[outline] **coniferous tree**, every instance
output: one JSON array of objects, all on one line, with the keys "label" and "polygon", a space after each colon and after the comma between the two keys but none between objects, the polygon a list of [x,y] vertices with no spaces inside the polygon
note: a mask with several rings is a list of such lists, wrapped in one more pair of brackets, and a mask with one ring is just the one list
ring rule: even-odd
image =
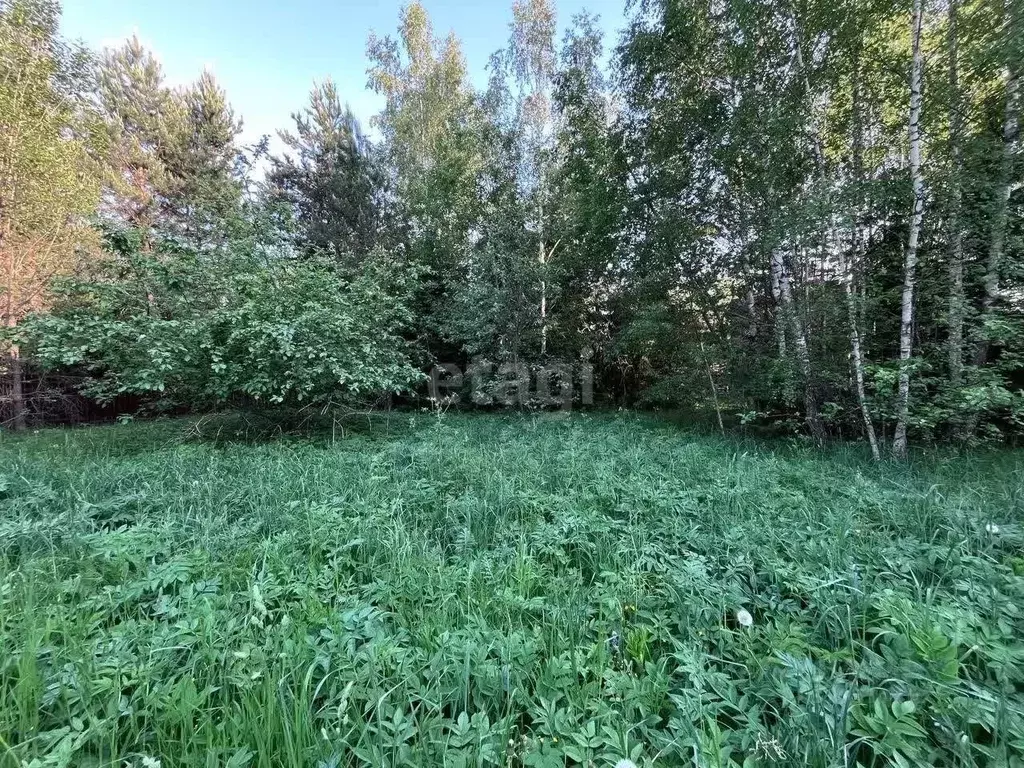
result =
[{"label": "coniferous tree", "polygon": [[267,180],[269,194],[292,207],[300,231],[300,246],[308,251],[325,251],[344,261],[357,263],[371,251],[377,242],[381,217],[380,177],[370,146],[351,110],[343,106],[335,85],[329,80],[312,88],[308,105],[302,112],[293,114],[295,132],[283,131],[279,135],[289,151],[279,157],[272,157]]},{"label": "coniferous tree", "polygon": [[163,213],[171,229],[195,245],[223,238],[223,230],[237,215],[241,197],[241,184],[235,169],[240,155],[237,140],[241,130],[241,122],[237,120],[224,92],[208,70],[193,84],[174,96],[181,102],[184,117],[180,131],[169,148],[165,165],[169,180],[167,195]]},{"label": "coniferous tree", "polygon": [[[331,82],[316,88],[260,189],[255,195],[236,144],[240,124],[209,72],[188,88],[168,89],[156,60],[135,38],[103,56],[93,97],[64,100],[61,137],[106,166],[100,219],[118,258],[105,276],[133,308],[126,338],[147,323],[173,330],[185,311],[173,287],[218,274],[224,286],[243,287],[230,270],[304,253],[303,264],[318,271],[324,251],[335,254],[330,283],[341,288],[386,263],[382,274],[412,291],[413,332],[425,357],[446,361],[482,357],[503,365],[517,383],[530,367],[584,356],[598,365],[607,396],[704,412],[723,430],[731,419],[825,437],[863,435],[877,456],[883,444],[900,457],[914,440],[956,435],[967,438],[1000,436],[1024,424],[1020,248],[1019,67],[1022,38],[1019,3],[1006,0],[905,0],[729,0],[638,0],[610,68],[605,69],[596,19],[580,16],[556,46],[554,4],[541,0],[513,3],[509,44],[491,58],[488,88],[474,92],[456,36],[437,37],[420,2],[403,9],[396,37],[369,39],[369,86],[385,99],[378,147],[365,138]],[[52,94],[85,94],[74,67],[54,66],[47,80]],[[5,0],[3,9],[46,8],[52,29],[57,9],[41,0]],[[90,102],[98,107],[104,131],[89,131]],[[7,215],[1,245],[9,255],[13,229]],[[231,297],[214,290],[204,312]]]},{"label": "coniferous tree", "polygon": [[109,171],[107,188],[104,197],[104,212],[119,225],[134,231],[144,253],[152,250],[161,212],[173,185],[167,161],[172,148],[183,132],[184,116],[180,105],[164,82],[162,68],[152,53],[145,49],[137,36],[133,36],[121,48],[105,50],[100,64],[99,99],[103,111],[108,150],[105,158]]}]

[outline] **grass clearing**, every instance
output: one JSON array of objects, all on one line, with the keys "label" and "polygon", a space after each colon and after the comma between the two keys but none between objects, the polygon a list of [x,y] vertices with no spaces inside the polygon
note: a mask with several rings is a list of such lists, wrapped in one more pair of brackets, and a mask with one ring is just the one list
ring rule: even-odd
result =
[{"label": "grass clearing", "polygon": [[606,766],[628,756],[638,765],[1024,765],[1024,534],[1024,456],[1019,452],[923,457],[910,465],[871,464],[859,447],[819,452],[798,443],[758,443],[690,434],[652,419],[610,414],[558,417],[404,415],[343,439],[281,440],[261,444],[185,441],[180,420],[49,432],[0,440],[0,766],[358,766]]}]

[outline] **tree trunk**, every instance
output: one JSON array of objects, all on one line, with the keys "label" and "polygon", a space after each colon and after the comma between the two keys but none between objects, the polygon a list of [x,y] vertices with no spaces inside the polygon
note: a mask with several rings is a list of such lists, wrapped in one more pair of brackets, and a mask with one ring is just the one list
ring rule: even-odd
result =
[{"label": "tree trunk", "polygon": [[909,416],[909,400],[914,318],[914,298],[916,282],[917,251],[923,217],[924,197],[924,185],[921,170],[921,140],[920,125],[922,98],[923,55],[922,50],[923,0],[914,0],[912,23],[912,62],[910,84],[910,105],[909,128],[910,154],[910,173],[913,192],[913,205],[905,257],[901,310],[900,335],[900,363],[897,408],[897,420],[892,448],[893,457],[902,459],[907,456],[908,446],[907,435]]},{"label": "tree trunk", "polygon": [[[860,334],[857,322],[857,315],[852,268],[848,261],[844,283],[846,297],[851,349],[851,360],[859,405],[862,413],[866,433],[873,457],[876,461],[880,459],[879,447],[865,390],[863,357]],[[857,258],[855,251],[851,258]]]},{"label": "tree trunk", "polygon": [[985,276],[981,320],[981,335],[975,355],[976,365],[983,365],[987,360],[989,352],[984,326],[991,316],[999,294],[1001,265],[1004,253],[1010,199],[1012,191],[1012,174],[1014,153],[1018,133],[1019,85],[1019,62],[1015,54],[1019,12],[1015,8],[1015,0],[1007,2],[1007,42],[1006,101],[1003,132],[1003,146],[998,185],[995,196],[990,243]]},{"label": "tree trunk", "polygon": [[[7,352],[10,381],[10,399],[12,416],[9,421],[12,428],[16,431],[24,430],[27,425],[27,412],[24,395],[23,368],[19,347],[12,343]],[[13,329],[16,325],[13,309],[10,305],[4,323],[8,329]],[[9,296],[9,303],[13,299]]]},{"label": "tree trunk", "polygon": [[539,261],[542,272],[542,278],[540,284],[541,293],[540,302],[541,346],[541,355],[543,359],[547,354],[547,338],[548,334],[547,315],[547,291],[546,270],[546,256],[543,238],[541,238],[539,249]]},{"label": "tree trunk", "polygon": [[813,438],[820,445],[824,443],[826,434],[818,406],[816,389],[813,377],[806,334],[794,305],[791,282],[784,257],[780,250],[772,253],[772,271],[778,281],[781,304],[780,308],[786,319],[793,337],[796,359],[804,382],[805,418]]},{"label": "tree trunk", "polygon": [[748,325],[746,330],[746,334],[749,339],[756,339],[759,330],[757,312],[756,300],[753,287],[748,287],[747,291],[746,300],[748,315]]},{"label": "tree trunk", "polygon": [[544,239],[544,213],[543,202],[538,207],[539,249],[538,259],[541,271],[540,290],[540,317],[541,339],[541,357],[546,359],[547,353],[548,324],[547,319],[548,310],[547,305],[547,261],[548,255],[546,251]]},{"label": "tree trunk", "polygon": [[861,230],[863,171],[863,126],[860,108],[860,75],[858,50],[854,71],[852,101],[854,120],[853,155],[855,194],[854,216],[852,231],[850,257],[844,260],[844,288],[847,306],[848,326],[851,348],[851,361],[858,400],[873,458],[878,462],[880,453],[872,418],[865,391],[863,354],[858,319],[855,283],[855,265],[861,260]]},{"label": "tree trunk", "polygon": [[18,347],[13,344],[9,350],[11,385],[11,402],[12,412],[11,425],[13,430],[21,431],[27,428],[27,410],[24,397],[23,368]]},{"label": "tree trunk", "polygon": [[785,325],[785,314],[783,307],[781,288],[781,262],[773,255],[771,259],[771,278],[772,292],[778,311],[774,325],[779,358],[784,361],[787,357],[787,349]]},{"label": "tree trunk", "polygon": [[714,378],[712,368],[708,359],[703,341],[701,339],[700,344],[701,353],[709,381],[719,430],[724,437],[725,432],[724,425],[717,387]]},{"label": "tree trunk", "polygon": [[963,366],[963,330],[966,301],[964,291],[963,228],[961,222],[962,200],[962,153],[960,139],[962,120],[960,113],[962,106],[959,89],[958,65],[957,14],[959,0],[949,0],[948,14],[949,82],[950,93],[949,120],[951,164],[950,172],[949,253],[949,275],[950,289],[948,309],[948,363],[950,384],[954,389],[962,386]]}]

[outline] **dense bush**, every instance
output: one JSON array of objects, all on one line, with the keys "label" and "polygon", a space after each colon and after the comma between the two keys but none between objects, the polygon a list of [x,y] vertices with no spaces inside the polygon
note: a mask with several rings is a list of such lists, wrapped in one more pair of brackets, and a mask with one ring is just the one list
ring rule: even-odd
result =
[{"label": "dense bush", "polygon": [[234,246],[209,256],[183,253],[112,259],[98,280],[65,282],[53,312],[30,319],[21,330],[25,348],[45,365],[56,367],[83,367],[93,376],[84,391],[103,402],[123,393],[163,395],[172,402],[203,406],[242,397],[255,402],[295,405],[401,391],[419,378],[402,332],[409,319],[403,299],[404,284],[400,273],[381,258],[368,260],[356,273],[345,275],[334,262],[314,259],[295,259]]}]

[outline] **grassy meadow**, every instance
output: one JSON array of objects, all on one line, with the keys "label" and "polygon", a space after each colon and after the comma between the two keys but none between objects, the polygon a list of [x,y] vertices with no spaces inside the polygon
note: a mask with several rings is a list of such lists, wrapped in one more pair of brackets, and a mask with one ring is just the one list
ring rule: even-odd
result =
[{"label": "grassy meadow", "polygon": [[524,416],[399,414],[355,431],[257,442],[235,439],[231,426],[200,440],[188,421],[161,421],[0,437],[0,766],[256,767],[427,766],[612,766],[626,757],[639,766],[1024,766],[1024,453],[922,454],[906,465],[872,464],[860,446],[817,451],[797,441],[767,443],[694,434],[655,419],[623,414]]}]

